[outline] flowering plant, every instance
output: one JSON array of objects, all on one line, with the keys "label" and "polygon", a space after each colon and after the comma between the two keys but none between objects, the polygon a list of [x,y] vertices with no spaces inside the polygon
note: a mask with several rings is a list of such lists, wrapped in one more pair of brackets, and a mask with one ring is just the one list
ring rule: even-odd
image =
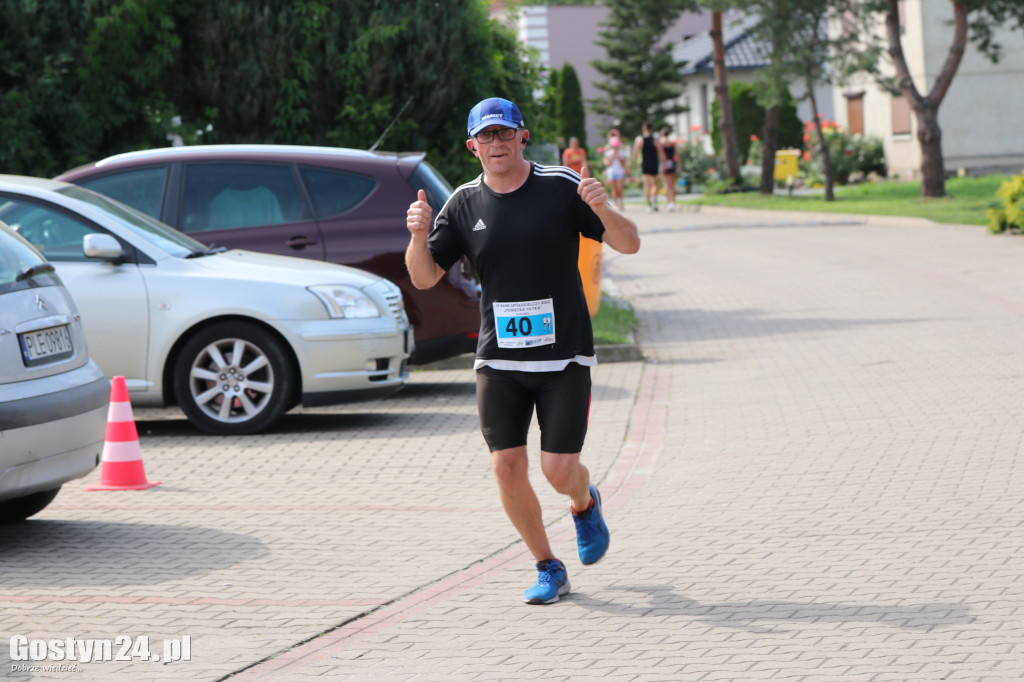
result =
[{"label": "flowering plant", "polygon": [[[862,134],[849,134],[834,121],[829,121],[820,115],[823,134],[828,148],[835,183],[842,185],[848,184],[854,176],[866,177],[870,172],[883,176],[887,175],[882,141],[878,138],[866,136]],[[813,185],[823,180],[824,174],[819,142],[813,121],[806,121],[803,140],[806,149],[801,159],[801,170],[808,183]]]},{"label": "flowering plant", "polygon": [[752,134],[750,137],[751,142],[746,163],[749,165],[754,165],[760,167],[763,158],[764,150],[764,145],[756,134]]}]

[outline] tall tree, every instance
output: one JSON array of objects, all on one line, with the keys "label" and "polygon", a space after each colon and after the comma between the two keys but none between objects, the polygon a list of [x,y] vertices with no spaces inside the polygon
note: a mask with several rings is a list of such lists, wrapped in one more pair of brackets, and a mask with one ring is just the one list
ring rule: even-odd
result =
[{"label": "tall tree", "polygon": [[[874,72],[877,68],[879,46],[870,39],[870,25],[871,9],[859,0],[752,0],[749,11],[757,12],[759,20],[752,28],[760,40],[770,45],[770,63],[759,75],[762,94],[760,100],[768,109],[782,102],[782,85],[792,79],[800,79],[803,83],[812,118],[825,180],[825,200],[834,201],[834,174],[828,146],[822,126],[815,91],[819,84],[841,85],[852,73],[860,71]],[[827,30],[830,21],[836,25],[836,30]],[[762,172],[762,192],[766,186]],[[766,118],[766,129],[773,123]]]},{"label": "tall tree", "polygon": [[587,148],[586,125],[581,86],[575,69],[571,64],[565,63],[561,70],[558,104],[558,114],[561,136],[567,141],[572,137],[578,137],[581,147]]},{"label": "tall tree", "polygon": [[787,40],[791,34],[787,16],[773,16],[773,12],[785,12],[785,6],[775,8],[769,0],[761,5],[761,27],[754,32],[768,47],[769,67],[759,70],[756,78],[758,102],[765,108],[765,114],[761,137],[763,148],[759,193],[769,195],[774,193],[776,152],[780,148],[779,131],[783,104],[788,102],[792,107],[792,99],[789,94],[787,75],[784,71],[787,57],[786,46]]},{"label": "tall tree", "polygon": [[529,122],[531,135],[535,136],[538,142],[547,142],[556,141],[561,134],[561,125],[559,117],[559,103],[561,96],[561,80],[562,74],[561,69],[548,69],[547,75],[542,94],[538,103],[538,115]]},{"label": "tall tree", "polygon": [[994,30],[998,27],[1024,29],[1024,3],[1019,0],[951,0],[952,10],[953,38],[941,69],[927,93],[923,93],[911,75],[903,49],[898,0],[877,0],[871,4],[876,11],[884,13],[889,54],[896,72],[896,88],[908,100],[917,120],[917,136],[921,151],[922,197],[942,197],[945,192],[945,172],[942,148],[942,135],[938,120],[938,112],[962,60],[968,41],[974,42],[982,53],[995,63],[999,60],[1001,46],[995,41]]},{"label": "tall tree", "polygon": [[665,33],[682,11],[696,6],[691,0],[608,0],[609,14],[597,41],[607,52],[607,59],[592,61],[593,67],[606,78],[595,85],[606,93],[604,97],[591,101],[592,111],[609,119],[628,137],[639,130],[643,121],[649,120],[656,129],[670,116],[686,109],[677,100],[683,63],[672,57],[672,43],[663,41]]},{"label": "tall tree", "polygon": [[727,175],[735,186],[739,186],[743,183],[740,171],[736,135],[729,92],[728,76],[725,61],[725,49],[723,33],[722,12],[716,9],[712,14],[712,23],[710,34],[712,44],[713,66],[716,98],[719,108],[721,139]]}]

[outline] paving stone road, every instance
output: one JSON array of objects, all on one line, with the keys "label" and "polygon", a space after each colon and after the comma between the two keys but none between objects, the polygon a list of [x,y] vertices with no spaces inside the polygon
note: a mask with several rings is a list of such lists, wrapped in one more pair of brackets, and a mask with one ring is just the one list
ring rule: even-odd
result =
[{"label": "paving stone road", "polygon": [[[200,435],[174,410],[135,410],[147,473],[163,485],[139,492],[85,492],[100,474],[68,484],[52,506],[28,523],[0,529],[0,678],[16,680],[735,680],[1012,681],[1024,679],[1024,361],[1024,237],[910,220],[704,210],[648,215],[631,210],[641,227],[644,247],[635,257],[605,253],[606,273],[641,318],[637,338],[645,361],[604,363],[594,370],[594,398],[585,460],[601,487],[613,538],[610,554],[596,566],[579,565],[566,503],[537,480],[547,519],[575,590],[554,606],[526,607],[520,595],[535,577],[531,561],[500,509],[476,418],[472,372],[463,368],[419,370],[401,393],[385,401],[295,411],[269,434],[235,439]],[[139,646],[143,636],[162,658],[164,641],[188,645],[191,661],[118,661],[20,661],[10,639],[105,641]]]}]

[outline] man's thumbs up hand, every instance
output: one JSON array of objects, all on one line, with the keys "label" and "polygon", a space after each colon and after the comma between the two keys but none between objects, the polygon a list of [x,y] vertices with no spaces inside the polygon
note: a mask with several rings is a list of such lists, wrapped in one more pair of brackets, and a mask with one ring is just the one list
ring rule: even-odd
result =
[{"label": "man's thumbs up hand", "polygon": [[581,181],[578,186],[578,193],[583,200],[596,212],[598,212],[607,206],[607,195],[603,184],[597,179],[591,177],[588,166],[584,164],[581,169]]},{"label": "man's thumbs up hand", "polygon": [[413,202],[407,211],[407,227],[413,236],[423,238],[429,233],[432,216],[432,209],[430,205],[427,201],[427,196],[425,190],[419,189],[417,195],[417,201]]}]

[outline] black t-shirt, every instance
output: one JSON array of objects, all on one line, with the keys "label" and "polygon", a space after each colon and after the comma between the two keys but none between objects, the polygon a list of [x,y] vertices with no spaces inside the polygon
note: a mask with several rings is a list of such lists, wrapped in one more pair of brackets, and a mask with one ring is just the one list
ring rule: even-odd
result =
[{"label": "black t-shirt", "polygon": [[500,195],[486,186],[482,176],[457,188],[438,214],[427,244],[435,261],[447,270],[465,255],[475,269],[482,286],[480,334],[477,347],[477,366],[484,362],[498,368],[531,371],[550,371],[560,369],[570,360],[593,364],[594,348],[589,313],[578,269],[579,234],[601,242],[605,228],[598,217],[576,192],[581,176],[564,167],[533,164],[526,182],[515,191]]},{"label": "black t-shirt", "polygon": [[654,175],[658,174],[659,158],[655,140],[653,136],[642,136],[641,159],[641,173],[647,175]]}]

